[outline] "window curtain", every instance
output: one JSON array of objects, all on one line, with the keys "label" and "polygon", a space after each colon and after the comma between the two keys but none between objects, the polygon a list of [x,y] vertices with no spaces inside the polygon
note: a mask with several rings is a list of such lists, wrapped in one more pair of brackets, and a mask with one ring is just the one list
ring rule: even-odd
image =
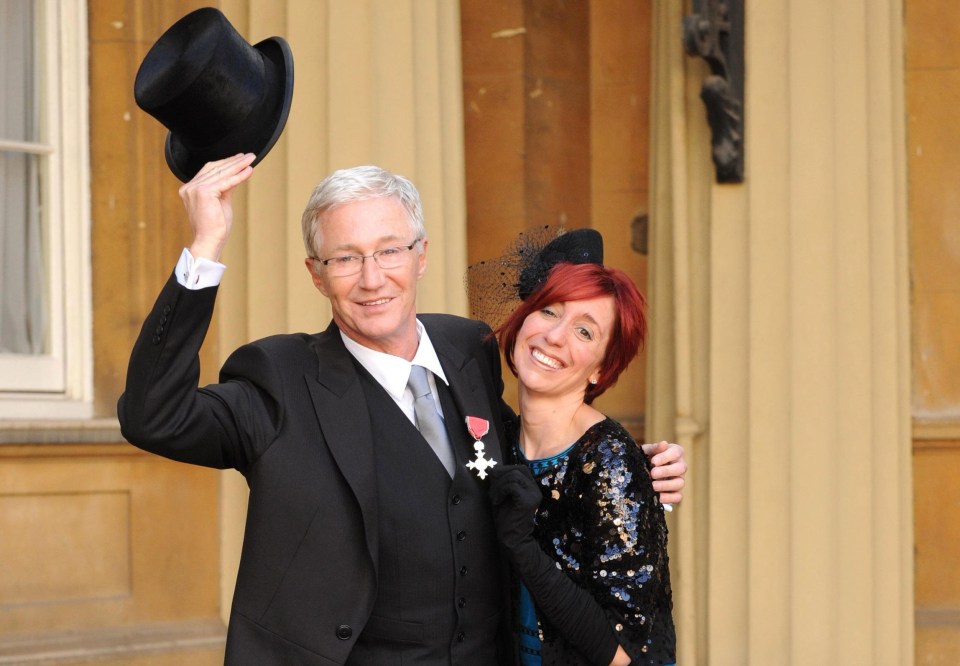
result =
[{"label": "window curtain", "polygon": [[[46,350],[46,315],[41,225],[39,156],[11,150],[0,150],[0,275],[0,353],[39,354]],[[9,141],[38,142],[39,94],[36,10],[34,0],[1,0],[0,5],[0,88],[3,92],[3,102],[0,106],[0,139]]]}]

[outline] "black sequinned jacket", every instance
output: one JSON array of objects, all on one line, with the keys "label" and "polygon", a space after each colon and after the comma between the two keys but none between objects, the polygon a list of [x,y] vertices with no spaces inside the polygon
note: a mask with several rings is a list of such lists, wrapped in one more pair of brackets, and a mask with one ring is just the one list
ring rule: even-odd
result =
[{"label": "black sequinned jacket", "polygon": [[[572,580],[589,591],[605,613],[619,641],[636,665],[674,664],[675,643],[665,517],[649,476],[650,463],[642,450],[620,423],[608,418],[590,428],[565,455],[557,468],[535,476],[544,495],[538,512],[535,535],[542,549],[549,554]],[[544,666],[592,664],[538,613]],[[514,462],[523,460],[517,448],[519,423],[510,428]]]}]

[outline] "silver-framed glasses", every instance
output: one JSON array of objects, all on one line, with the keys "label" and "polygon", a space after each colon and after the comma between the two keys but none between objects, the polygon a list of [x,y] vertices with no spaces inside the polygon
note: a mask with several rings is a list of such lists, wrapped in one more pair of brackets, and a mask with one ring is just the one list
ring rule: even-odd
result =
[{"label": "silver-framed glasses", "polygon": [[418,238],[408,245],[394,246],[381,249],[369,255],[349,254],[339,255],[323,259],[314,257],[312,259],[322,264],[331,277],[344,277],[356,274],[361,271],[365,259],[372,258],[381,269],[387,270],[401,267],[405,262],[409,253],[422,239]]}]

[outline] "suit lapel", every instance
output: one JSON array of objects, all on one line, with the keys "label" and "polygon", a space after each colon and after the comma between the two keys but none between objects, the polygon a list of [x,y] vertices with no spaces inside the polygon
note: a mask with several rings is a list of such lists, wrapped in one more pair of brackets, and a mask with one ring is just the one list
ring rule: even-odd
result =
[{"label": "suit lapel", "polygon": [[313,339],[319,363],[317,368],[304,374],[323,437],[337,464],[357,498],[363,517],[367,544],[375,562],[378,551],[376,477],[374,465],[373,437],[370,426],[368,406],[352,358],[344,346],[338,328],[332,322],[328,329]]}]

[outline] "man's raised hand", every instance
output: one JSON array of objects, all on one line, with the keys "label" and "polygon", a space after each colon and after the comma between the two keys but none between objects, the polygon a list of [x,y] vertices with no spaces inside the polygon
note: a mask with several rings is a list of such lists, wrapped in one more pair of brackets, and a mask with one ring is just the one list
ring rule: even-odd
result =
[{"label": "man's raised hand", "polygon": [[203,258],[218,261],[231,231],[233,219],[231,197],[235,188],[250,178],[253,172],[251,165],[256,157],[252,152],[206,163],[191,180],[180,187],[179,193],[195,236],[189,251],[195,259]]}]

